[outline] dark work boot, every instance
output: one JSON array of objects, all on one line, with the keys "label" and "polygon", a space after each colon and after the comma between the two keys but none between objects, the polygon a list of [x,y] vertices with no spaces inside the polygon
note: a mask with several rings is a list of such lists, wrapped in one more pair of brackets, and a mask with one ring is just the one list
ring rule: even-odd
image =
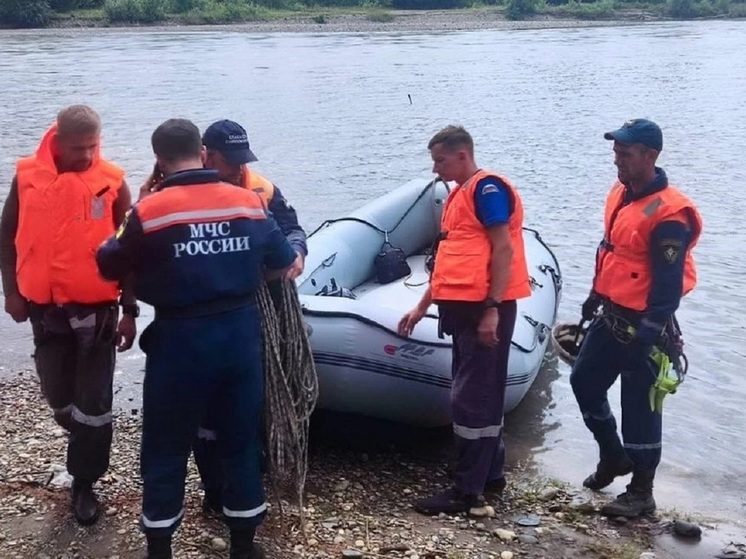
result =
[{"label": "dark work boot", "polygon": [[262,549],[258,544],[254,543],[255,528],[251,528],[241,530],[235,529],[230,531],[230,559],[264,559],[265,555]]},{"label": "dark work boot", "polygon": [[501,477],[488,481],[485,486],[485,493],[500,498],[502,497],[507,484],[505,477]]},{"label": "dark work boot", "polygon": [[583,481],[583,486],[595,491],[599,491],[612,483],[617,476],[623,476],[632,472],[633,468],[633,463],[625,454],[619,458],[614,460],[604,459],[600,460],[595,471]]},{"label": "dark work boot", "polygon": [[171,536],[157,536],[147,535],[147,559],[172,559],[172,553],[171,546],[172,540]]},{"label": "dark work boot", "polygon": [[202,503],[203,514],[208,517],[215,518],[222,518],[223,514],[222,505],[222,500],[219,495],[217,495],[211,492],[205,491],[204,497]]},{"label": "dark work boot", "polygon": [[653,495],[653,482],[655,471],[635,471],[626,492],[621,494],[612,502],[602,507],[601,514],[608,516],[620,516],[630,518],[652,513],[656,510],[656,505]]},{"label": "dark work boot", "polygon": [[481,496],[464,494],[456,488],[452,487],[446,491],[424,499],[418,500],[414,505],[415,510],[422,514],[434,516],[441,513],[450,514],[466,513],[472,508],[476,508],[484,506],[484,498]]},{"label": "dark work boot", "polygon": [[72,486],[72,507],[75,519],[81,525],[86,526],[94,524],[97,520],[99,516],[99,507],[97,499],[92,489],[92,483],[79,480],[74,480]]}]

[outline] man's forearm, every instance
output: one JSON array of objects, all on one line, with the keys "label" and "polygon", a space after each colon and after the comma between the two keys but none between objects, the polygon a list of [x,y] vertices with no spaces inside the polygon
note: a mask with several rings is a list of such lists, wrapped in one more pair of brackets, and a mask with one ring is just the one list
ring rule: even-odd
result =
[{"label": "man's forearm", "polygon": [[509,281],[512,258],[512,247],[493,247],[490,263],[490,285],[488,293],[488,298],[501,301]]},{"label": "man's forearm", "polygon": [[0,272],[2,276],[3,293],[7,295],[18,293],[17,279],[16,275],[17,253],[15,241],[18,226],[19,206],[17,188],[17,180],[14,178],[4,205],[0,222]]},{"label": "man's forearm", "polygon": [[431,288],[432,287],[428,286],[418,304],[418,306],[421,310],[426,311],[433,302]]},{"label": "man's forearm", "polygon": [[134,285],[135,287],[135,276],[133,271],[120,280],[119,284],[121,292],[120,299],[120,305],[131,305],[136,303],[136,299]]}]

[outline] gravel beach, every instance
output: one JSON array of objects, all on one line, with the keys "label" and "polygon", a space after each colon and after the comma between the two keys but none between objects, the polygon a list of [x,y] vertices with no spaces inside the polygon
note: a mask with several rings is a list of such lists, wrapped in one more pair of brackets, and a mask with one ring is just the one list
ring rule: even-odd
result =
[{"label": "gravel beach", "polygon": [[[657,535],[672,532],[672,520],[665,515],[622,523],[606,519],[595,512],[608,496],[602,498],[545,479],[537,479],[530,466],[513,465],[505,498],[487,497],[490,507],[472,512],[481,515],[429,518],[413,513],[411,501],[447,484],[447,432],[408,432],[405,428],[394,437],[355,433],[348,422],[321,415],[314,423],[303,525],[300,524],[297,506],[271,496],[271,512],[258,537],[272,558],[381,558],[425,559],[604,558],[610,559],[673,558],[678,556],[654,548]],[[78,527],[69,514],[69,480],[64,468],[65,431],[53,424],[33,372],[20,372],[0,384],[0,410],[4,445],[0,452],[0,556],[4,558],[144,558],[144,539],[137,526],[140,506],[139,447],[140,413],[135,408],[117,413],[110,471],[97,484],[104,514],[91,529]],[[175,558],[227,557],[227,532],[220,521],[203,516],[200,505],[199,480],[192,463],[187,477],[186,517],[175,538]],[[334,425],[347,424],[346,433],[335,432]]]}]

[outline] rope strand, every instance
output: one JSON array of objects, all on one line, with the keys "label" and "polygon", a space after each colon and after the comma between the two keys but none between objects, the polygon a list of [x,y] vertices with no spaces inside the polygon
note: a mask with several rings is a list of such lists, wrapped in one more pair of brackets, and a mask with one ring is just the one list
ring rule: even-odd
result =
[{"label": "rope strand", "polygon": [[283,281],[274,299],[266,283],[259,291],[258,302],[261,309],[264,339],[266,449],[269,462],[269,474],[275,497],[282,515],[283,511],[280,496],[280,489],[287,487],[294,491],[298,504],[301,529],[305,526],[303,508],[303,496],[308,466],[308,445],[310,417],[318,398],[318,381],[296,287],[294,282]]}]

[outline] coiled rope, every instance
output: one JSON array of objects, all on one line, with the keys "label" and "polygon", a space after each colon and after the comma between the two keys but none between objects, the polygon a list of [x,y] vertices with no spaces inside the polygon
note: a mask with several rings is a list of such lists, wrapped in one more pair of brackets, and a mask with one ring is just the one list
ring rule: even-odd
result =
[{"label": "coiled rope", "polygon": [[310,417],[318,398],[318,381],[295,283],[291,281],[281,281],[275,290],[268,288],[266,284],[259,291],[258,301],[261,311],[264,337],[266,450],[269,464],[269,475],[279,510],[283,514],[280,491],[285,488],[292,490],[297,498],[301,527],[305,526],[303,510],[303,496],[308,466],[308,445]]}]

